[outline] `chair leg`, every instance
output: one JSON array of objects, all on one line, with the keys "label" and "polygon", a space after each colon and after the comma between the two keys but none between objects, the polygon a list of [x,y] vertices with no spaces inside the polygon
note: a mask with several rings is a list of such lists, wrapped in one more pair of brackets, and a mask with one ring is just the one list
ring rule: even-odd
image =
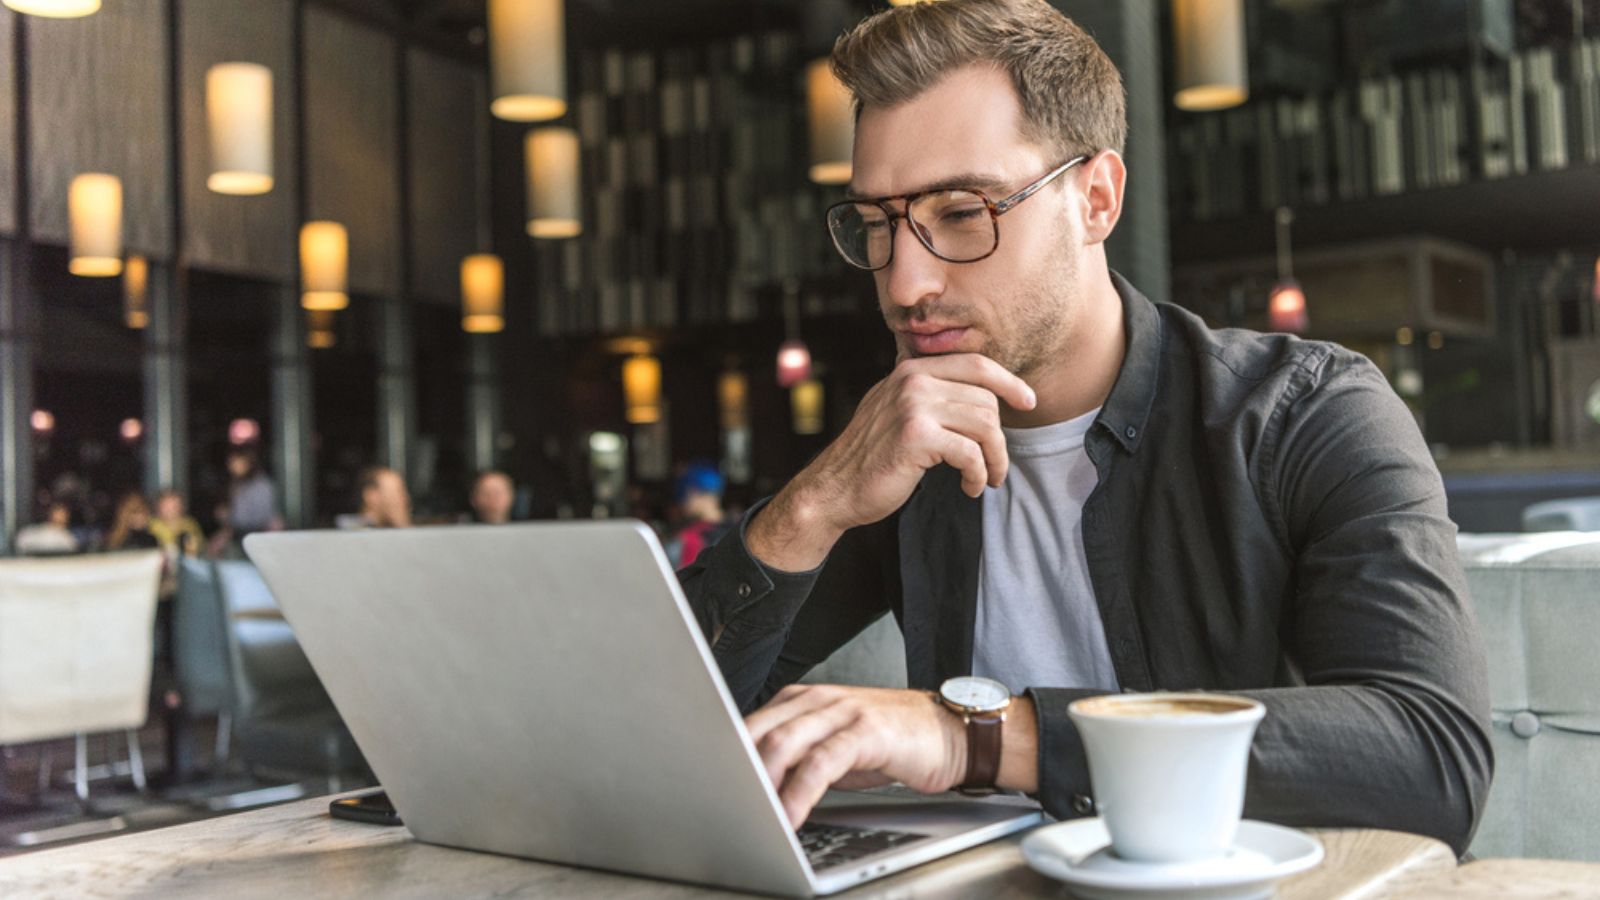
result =
[{"label": "chair leg", "polygon": [[224,710],[218,713],[217,722],[217,728],[212,766],[213,772],[220,773],[227,764],[231,747],[231,739],[232,717],[229,711]]},{"label": "chair leg", "polygon": [[137,729],[127,729],[126,733],[130,766],[134,785],[140,793],[146,792],[147,784]]},{"label": "chair leg", "polygon": [[38,757],[37,776],[37,792],[41,799],[48,793],[52,771],[53,754],[48,744],[41,744]]},{"label": "chair leg", "polygon": [[80,732],[75,735],[75,762],[74,779],[75,791],[80,803],[87,806],[89,795],[87,768],[87,737],[84,733]]}]

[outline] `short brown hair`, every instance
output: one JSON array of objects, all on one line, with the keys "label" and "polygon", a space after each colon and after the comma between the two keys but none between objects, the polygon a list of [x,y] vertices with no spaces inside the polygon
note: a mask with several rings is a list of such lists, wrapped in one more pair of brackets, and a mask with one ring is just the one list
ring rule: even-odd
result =
[{"label": "short brown hair", "polygon": [[913,99],[951,71],[972,64],[990,63],[1008,72],[1019,97],[1023,115],[1023,136],[1067,158],[1112,149],[1122,152],[1127,130],[1124,89],[1119,72],[1091,36],[1044,0],[941,0],[891,8],[866,18],[837,40],[832,55],[833,71],[854,96],[858,115],[863,106],[890,106]]}]

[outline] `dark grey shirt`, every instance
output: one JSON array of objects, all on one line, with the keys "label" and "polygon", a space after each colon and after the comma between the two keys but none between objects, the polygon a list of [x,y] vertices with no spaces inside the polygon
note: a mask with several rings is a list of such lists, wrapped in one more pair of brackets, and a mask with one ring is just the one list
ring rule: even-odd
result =
[{"label": "dark grey shirt", "polygon": [[[1381,827],[1435,836],[1464,851],[1481,813],[1492,773],[1486,669],[1437,469],[1410,414],[1371,362],[1336,345],[1235,330],[1214,330],[1178,306],[1152,303],[1114,275],[1125,309],[1128,345],[1122,369],[1085,443],[1099,476],[1082,516],[1085,556],[1118,681],[1125,690],[1203,689],[1235,692],[1260,699],[1268,709],[1252,748],[1245,815],[1298,826]],[[847,532],[819,569],[799,574],[770,571],[749,554],[739,529],[679,574],[705,634],[721,632],[713,652],[741,709],[751,711],[887,611],[895,615],[905,636],[909,685],[926,689],[970,670],[981,543],[981,504],[961,493],[958,473],[939,466],[891,518]],[[1060,819],[1092,812],[1085,754],[1065,707],[1094,690],[1038,685],[1028,689],[1040,717],[1039,800]]]}]

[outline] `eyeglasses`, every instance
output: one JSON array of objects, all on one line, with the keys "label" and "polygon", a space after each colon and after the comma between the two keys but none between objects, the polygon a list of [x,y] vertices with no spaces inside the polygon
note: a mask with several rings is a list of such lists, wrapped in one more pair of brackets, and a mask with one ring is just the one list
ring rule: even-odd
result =
[{"label": "eyeglasses", "polygon": [[[919,242],[937,258],[952,263],[972,263],[993,255],[999,244],[998,217],[1016,207],[1069,169],[1091,158],[1086,155],[1071,159],[1015,193],[996,203],[979,190],[939,189],[897,196],[843,201],[829,207],[826,214],[830,235],[841,256],[853,266],[870,271],[882,270],[892,262],[898,221],[905,218]],[[887,204],[904,200],[905,213],[895,213]]]}]

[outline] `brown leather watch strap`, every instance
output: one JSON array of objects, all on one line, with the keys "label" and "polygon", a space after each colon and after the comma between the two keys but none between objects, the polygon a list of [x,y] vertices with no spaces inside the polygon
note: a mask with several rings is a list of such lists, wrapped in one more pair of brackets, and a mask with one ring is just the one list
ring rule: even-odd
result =
[{"label": "brown leather watch strap", "polygon": [[957,789],[964,793],[992,793],[995,789],[1001,759],[1003,726],[1005,710],[966,714],[964,718],[968,743],[968,761],[965,779]]}]

